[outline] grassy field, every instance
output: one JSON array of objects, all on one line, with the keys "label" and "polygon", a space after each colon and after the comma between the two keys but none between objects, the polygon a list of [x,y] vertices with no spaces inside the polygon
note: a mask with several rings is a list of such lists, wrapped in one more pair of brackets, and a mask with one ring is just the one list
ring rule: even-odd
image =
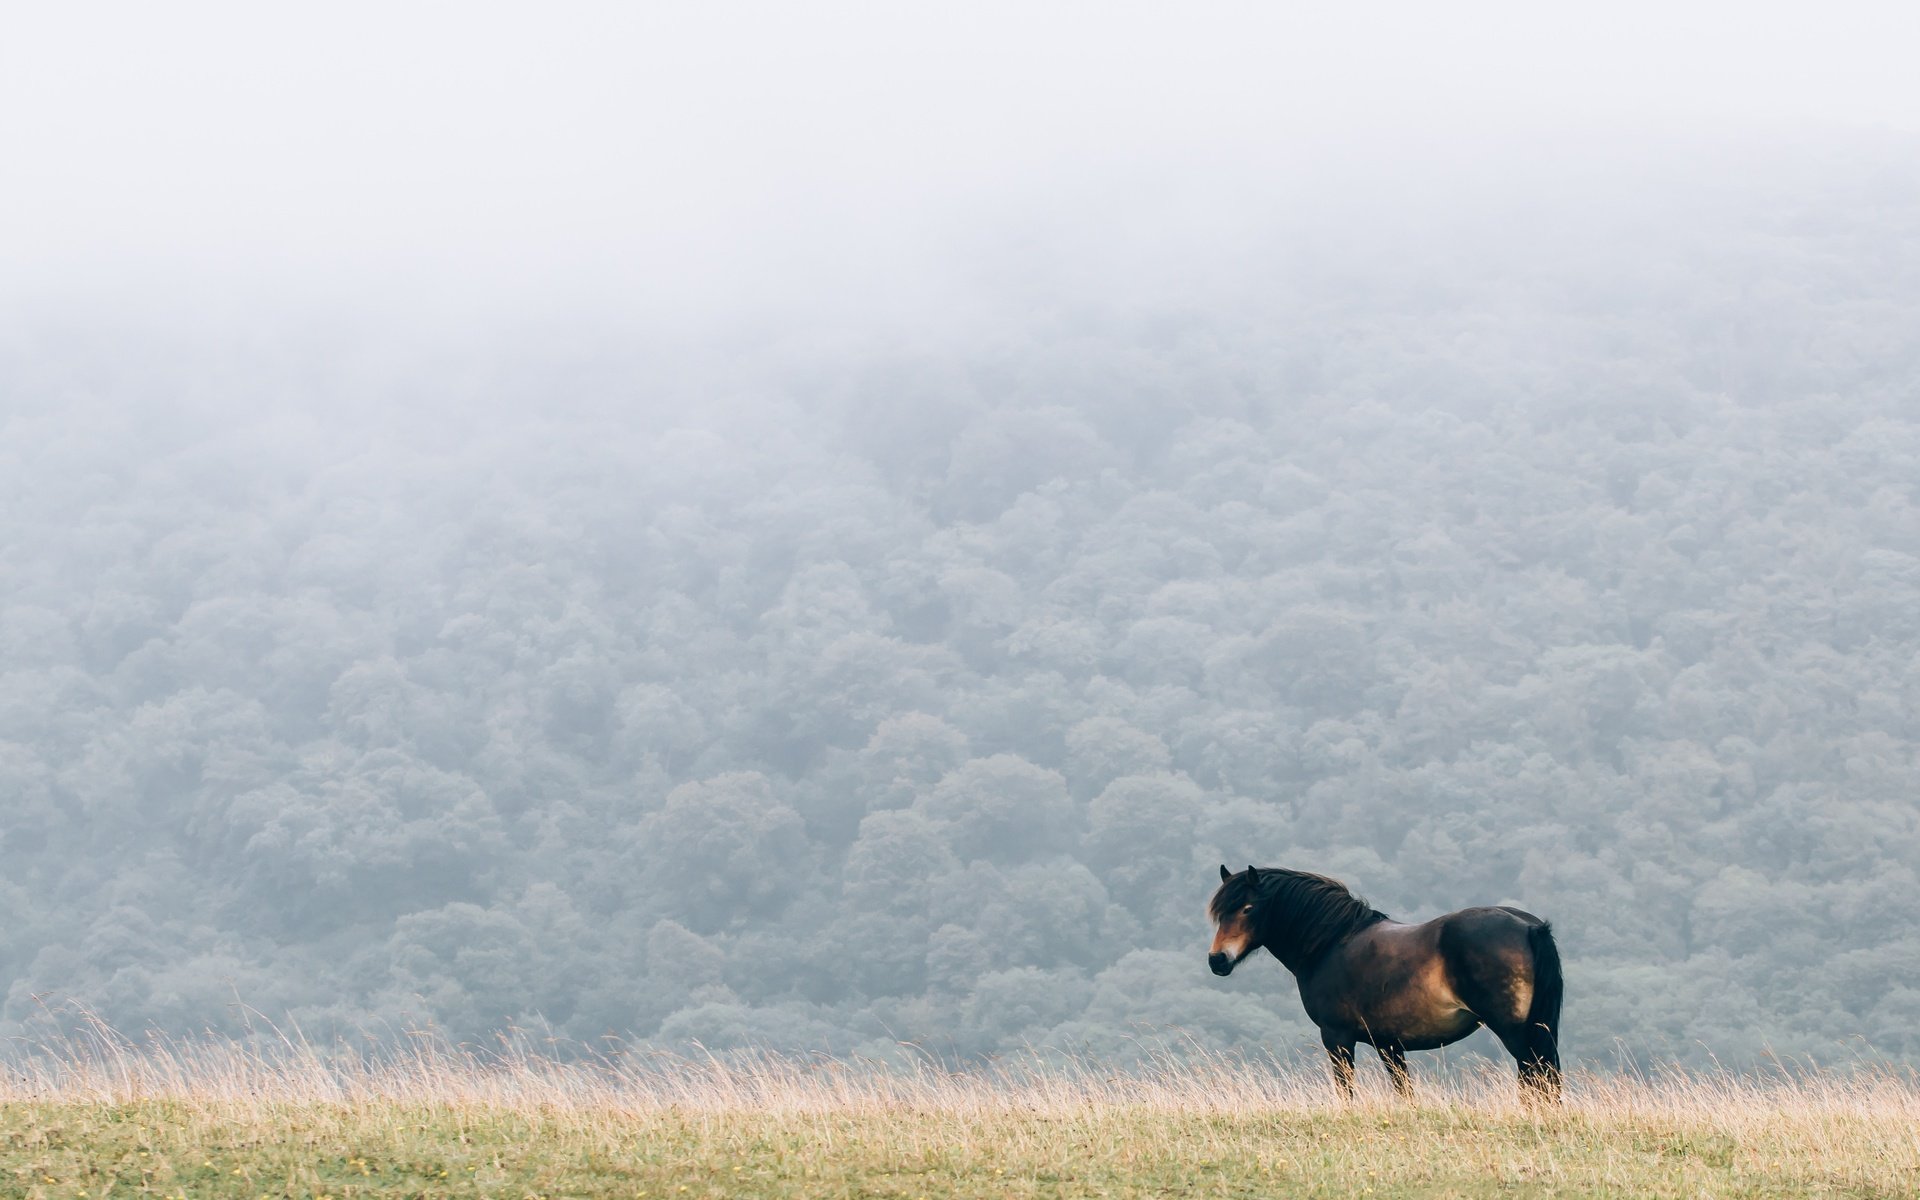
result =
[{"label": "grassy field", "polygon": [[1352,1105],[1334,1102],[1321,1075],[1275,1064],[1212,1062],[1116,1077],[1082,1066],[953,1075],[788,1060],[737,1066],[660,1058],[566,1067],[525,1056],[487,1062],[435,1053],[346,1069],[301,1052],[267,1057],[233,1048],[205,1047],[26,1059],[0,1073],[0,1195],[36,1197],[522,1197],[1637,1196],[1920,1196],[1920,1084],[1907,1077],[1856,1075],[1765,1081],[1732,1077],[1574,1078],[1565,1106],[1536,1112],[1513,1098],[1510,1080],[1428,1081],[1418,1103],[1397,1103],[1377,1090]]}]

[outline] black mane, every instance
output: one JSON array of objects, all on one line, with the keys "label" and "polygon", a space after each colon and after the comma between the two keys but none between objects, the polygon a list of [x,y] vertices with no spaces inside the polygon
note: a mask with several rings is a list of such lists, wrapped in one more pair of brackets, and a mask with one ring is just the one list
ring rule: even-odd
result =
[{"label": "black mane", "polygon": [[1255,904],[1254,925],[1261,942],[1293,972],[1309,966],[1329,949],[1357,931],[1389,918],[1352,893],[1344,884],[1327,876],[1282,868],[1250,868],[1224,881],[1212,901],[1211,914],[1216,921],[1244,905]]}]

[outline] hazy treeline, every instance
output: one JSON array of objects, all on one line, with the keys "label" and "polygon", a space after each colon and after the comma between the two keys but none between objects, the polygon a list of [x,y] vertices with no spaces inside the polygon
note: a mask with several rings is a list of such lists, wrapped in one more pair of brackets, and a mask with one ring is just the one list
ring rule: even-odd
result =
[{"label": "hazy treeline", "polygon": [[1252,246],[1231,278],[1061,304],[1042,288],[928,328],[846,340],[746,330],[693,351],[619,340],[382,361],[348,333],[197,348],[43,324],[0,348],[0,976],[14,1033],[48,996],[77,999],[122,1028],[237,1029],[248,1007],[322,1035],[433,1024],[462,1039],[543,1021],[560,1035],[874,1052],[903,1039],[962,1056],[1038,1044],[1124,1057],[1140,1028],[1177,1026],[1209,1046],[1289,1045],[1310,1031],[1277,964],[1217,980],[1206,971],[1204,905],[1222,860],[1325,870],[1399,917],[1511,901],[1554,919],[1568,961],[1567,1045],[1590,1063],[1614,1047],[1736,1059],[1763,1052],[1920,1055],[1920,775],[1920,345],[1920,194],[1910,173],[1858,171],[1835,182],[1638,206],[1617,220],[1514,222],[1505,210]]}]

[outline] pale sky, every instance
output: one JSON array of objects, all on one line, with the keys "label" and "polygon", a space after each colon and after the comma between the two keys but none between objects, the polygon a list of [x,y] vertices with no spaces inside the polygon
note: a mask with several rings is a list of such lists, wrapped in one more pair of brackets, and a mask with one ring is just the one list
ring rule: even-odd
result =
[{"label": "pale sky", "polygon": [[[1477,171],[1493,181],[1539,152],[1579,156],[1581,145],[1706,136],[1804,143],[1865,132],[1920,133],[1920,87],[1910,66],[1920,9],[1910,5],[996,4],[74,4],[15,6],[0,44],[0,296],[17,305],[235,305],[263,295],[357,305],[540,307],[564,296],[600,296],[644,312],[857,297],[924,278],[985,230],[1025,222],[1056,231],[1107,219],[1152,195],[1166,219],[1239,226],[1280,194],[1337,205],[1356,179]],[[1152,237],[1156,216],[1117,227]]]}]

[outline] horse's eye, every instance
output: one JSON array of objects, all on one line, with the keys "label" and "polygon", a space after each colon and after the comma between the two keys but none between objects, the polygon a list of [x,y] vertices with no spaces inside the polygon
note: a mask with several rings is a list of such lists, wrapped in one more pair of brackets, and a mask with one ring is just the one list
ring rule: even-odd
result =
[{"label": "horse's eye", "polygon": [[1242,913],[1244,915],[1250,914],[1253,910],[1253,906],[1249,904],[1243,908]]}]

